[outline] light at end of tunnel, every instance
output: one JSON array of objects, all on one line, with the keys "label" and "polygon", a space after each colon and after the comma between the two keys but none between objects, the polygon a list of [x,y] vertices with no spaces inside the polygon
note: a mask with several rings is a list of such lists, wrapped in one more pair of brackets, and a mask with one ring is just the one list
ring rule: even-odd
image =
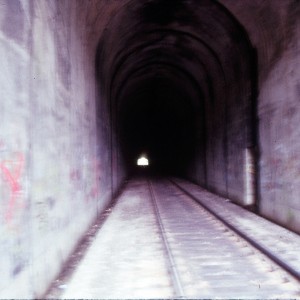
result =
[{"label": "light at end of tunnel", "polygon": [[137,161],[137,165],[140,166],[147,166],[149,165],[149,161],[145,156],[141,156]]}]

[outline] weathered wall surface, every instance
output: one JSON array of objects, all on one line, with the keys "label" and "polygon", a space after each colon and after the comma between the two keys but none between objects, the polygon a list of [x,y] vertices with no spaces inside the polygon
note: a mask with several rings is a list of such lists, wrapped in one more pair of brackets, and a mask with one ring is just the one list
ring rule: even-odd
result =
[{"label": "weathered wall surface", "polygon": [[299,127],[300,115],[299,103],[300,95],[300,8],[299,1],[282,1],[278,0],[270,1],[249,1],[241,3],[230,0],[223,0],[222,3],[230,10],[246,29],[253,45],[257,49],[258,63],[258,105],[257,109],[258,121],[257,129],[258,139],[258,192],[259,210],[263,215],[300,233],[300,204],[299,200],[300,188],[300,131]]},{"label": "weathered wall surface", "polygon": [[[262,214],[296,231],[300,232],[300,203],[299,201],[300,189],[300,108],[299,104],[300,96],[300,23],[298,22],[294,38],[287,44],[287,48],[275,64],[267,77],[263,82],[260,89],[258,113],[259,115],[259,137],[261,153],[259,164],[260,176],[260,209]],[[300,13],[298,18],[300,21]]]},{"label": "weathered wall surface", "polygon": [[107,111],[98,99],[98,109],[102,110],[101,117],[101,124],[97,129],[96,110],[96,100],[98,96],[98,88],[95,82],[95,47],[91,48],[87,39],[87,9],[84,4],[77,1],[20,1],[11,0],[0,2],[0,88],[1,92],[0,113],[0,257],[1,280],[0,285],[0,298],[28,298],[41,295],[59,271],[62,265],[86,229],[107,203],[111,196],[110,179],[110,150],[107,145],[110,134]]},{"label": "weathered wall surface", "polygon": [[[165,25],[161,14],[153,24],[140,15],[136,18],[128,18],[127,28],[119,17],[128,2],[138,7],[141,3],[127,0],[93,1],[68,0],[52,1],[34,0],[28,1],[0,0],[0,181],[0,298],[41,297],[86,229],[106,204],[126,174],[119,151],[118,131],[112,134],[111,124],[118,125],[109,115],[109,97],[105,98],[104,87],[97,82],[95,74],[95,60],[98,43],[104,32],[109,32],[109,20],[114,20],[121,29],[108,39],[108,49],[115,49],[115,53],[108,51],[108,74],[118,70],[117,82],[121,83],[136,66],[136,62],[150,62],[157,57],[163,58],[165,63],[163,69],[172,79],[190,76],[194,80],[182,88],[191,91],[190,86],[199,85],[193,90],[201,99],[198,138],[199,153],[190,175],[199,183],[242,204],[246,204],[245,172],[247,168],[245,152],[253,145],[249,141],[249,79],[245,59],[248,52],[229,18],[215,18],[216,14],[224,15],[217,9],[208,14],[206,8],[211,6],[210,1],[202,1],[203,9],[196,0],[198,12],[192,7],[184,18],[179,8],[178,15],[186,25],[176,22]],[[259,155],[257,159],[258,175],[259,209],[262,214],[300,233],[300,205],[298,199],[300,192],[300,154],[299,63],[299,1],[288,0],[252,1],[220,0],[244,27],[258,55],[258,88],[257,127]],[[185,72],[175,73],[176,66]],[[136,49],[142,49],[141,56],[137,55]],[[146,79],[152,75],[145,69]],[[125,68],[117,70],[124,63]],[[145,48],[139,48],[145,42]]]}]

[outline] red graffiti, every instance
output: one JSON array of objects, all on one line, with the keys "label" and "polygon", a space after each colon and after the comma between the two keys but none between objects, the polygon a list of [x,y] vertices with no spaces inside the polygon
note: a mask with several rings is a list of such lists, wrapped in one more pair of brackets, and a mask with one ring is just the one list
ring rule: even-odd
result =
[{"label": "red graffiti", "polygon": [[70,179],[73,181],[79,181],[81,178],[81,174],[80,170],[74,170],[70,172]]},{"label": "red graffiti", "polygon": [[[16,160],[5,160],[1,162],[0,163],[0,170],[3,176],[5,181],[8,183],[10,190],[10,195],[8,201],[8,207],[5,214],[5,218],[8,222],[12,219],[13,215],[16,205],[17,197],[18,197],[21,190],[20,178],[24,165],[24,157],[20,152],[18,155],[18,159]],[[15,167],[13,168],[7,166],[10,165],[15,165]]]},{"label": "red graffiti", "polygon": [[97,159],[94,163],[93,168],[92,166],[93,172],[93,181],[94,181],[92,186],[91,189],[89,196],[92,198],[93,198],[97,197],[100,193],[99,185],[100,173],[100,164],[98,160]]}]

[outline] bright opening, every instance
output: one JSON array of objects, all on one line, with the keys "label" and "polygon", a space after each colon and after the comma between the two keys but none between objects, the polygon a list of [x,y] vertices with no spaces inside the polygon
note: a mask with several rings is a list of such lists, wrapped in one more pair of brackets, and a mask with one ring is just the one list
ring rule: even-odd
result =
[{"label": "bright opening", "polygon": [[140,166],[147,166],[149,165],[149,161],[148,160],[145,156],[141,156],[137,161],[137,165]]}]

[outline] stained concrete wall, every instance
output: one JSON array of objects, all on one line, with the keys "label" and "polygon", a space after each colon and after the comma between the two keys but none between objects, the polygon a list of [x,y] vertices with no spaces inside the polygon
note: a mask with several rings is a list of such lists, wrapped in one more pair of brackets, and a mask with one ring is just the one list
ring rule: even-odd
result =
[{"label": "stained concrete wall", "polygon": [[[0,284],[0,298],[28,298],[41,296],[58,273],[66,259],[87,228],[111,198],[111,167],[110,130],[107,110],[99,98],[99,87],[96,83],[95,70],[96,45],[92,48],[88,39],[94,34],[88,25],[87,8],[81,1],[20,1],[0,1],[0,88],[1,92],[0,113],[0,260],[1,279]],[[97,110],[101,110],[100,121],[96,117]],[[98,43],[92,40],[92,45]]]},{"label": "stained concrete wall", "polygon": [[300,130],[298,125],[300,120],[299,100],[300,96],[300,50],[300,5],[299,1],[288,0],[284,1],[279,0],[267,1],[245,1],[241,3],[231,0],[221,0],[224,4],[246,29],[253,45],[257,49],[258,66],[257,133],[257,146],[258,200],[259,212],[265,216],[295,231],[300,232],[300,204],[299,200],[300,188]]},{"label": "stained concrete wall", "polygon": [[[294,35],[288,42],[286,37],[282,36],[282,42],[286,44],[283,52],[273,66],[266,79],[262,81],[258,100],[259,130],[259,138],[261,153],[259,164],[260,176],[260,210],[262,214],[296,231],[300,232],[300,202],[299,200],[300,190],[300,109],[299,105],[300,93],[300,14],[298,14],[298,23],[294,23]],[[287,17],[292,18],[293,14]],[[291,34],[291,32],[286,32],[286,34]]]},{"label": "stained concrete wall", "polygon": [[[199,184],[242,205],[249,205],[253,199],[260,214],[295,231],[300,232],[299,196],[300,182],[299,167],[300,157],[299,130],[297,125],[300,119],[299,102],[299,87],[300,77],[299,70],[300,8],[299,1],[288,0],[260,1],[247,1],[221,0],[220,2],[241,25],[248,36],[253,49],[252,55],[257,54],[257,71],[255,66],[256,61],[252,60],[253,68],[246,68],[248,59],[246,55],[238,66],[230,60],[224,63],[226,88],[222,87],[222,79],[217,76],[216,72],[211,72],[214,99],[221,99],[212,103],[207,101],[205,107],[205,116],[206,120],[205,133],[200,133],[200,143],[205,138],[205,155],[200,149],[196,165],[191,171],[190,177]],[[234,46],[230,51],[237,51],[233,58],[238,55],[238,47]],[[206,176],[202,172],[205,159]],[[250,83],[246,76],[255,81]],[[218,83],[213,83],[218,77]],[[256,191],[253,187],[256,182]],[[240,80],[244,77],[246,82]],[[230,71],[226,67],[230,66]],[[256,178],[252,177],[254,173]]]}]

